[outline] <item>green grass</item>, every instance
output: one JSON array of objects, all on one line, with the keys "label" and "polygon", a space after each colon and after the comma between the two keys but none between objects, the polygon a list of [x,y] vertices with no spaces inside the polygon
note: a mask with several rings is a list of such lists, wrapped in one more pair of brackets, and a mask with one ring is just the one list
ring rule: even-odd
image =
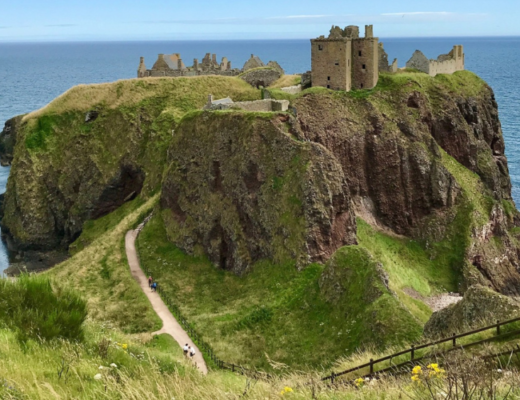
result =
[{"label": "green grass", "polygon": [[22,275],[15,280],[0,279],[0,323],[5,327],[9,328],[15,332],[19,341],[25,343],[30,339],[44,341],[62,338],[72,340],[83,340],[83,329],[82,325],[87,315],[86,303],[73,289],[61,287],[51,283],[49,277]]},{"label": "green grass", "polygon": [[[122,208],[103,218],[88,225],[79,240],[84,244],[88,244],[83,250],[79,249],[70,259],[46,272],[57,281],[69,287],[73,287],[87,299],[89,317],[94,320],[102,322],[107,322],[127,333],[149,332],[160,329],[161,323],[140,287],[130,274],[124,247],[124,237],[127,231],[133,228],[144,219],[144,216],[150,213],[157,200],[156,196],[145,202],[141,200],[135,200]],[[82,237],[90,239],[83,241]]]},{"label": "green grass", "polygon": [[79,238],[69,246],[69,253],[73,255],[81,251],[105,233],[117,226],[126,215],[136,210],[146,202],[140,197],[138,197],[132,201],[126,203],[113,212],[105,216],[95,220],[88,220],[84,223],[82,232]]},{"label": "green grass", "polygon": [[[210,344],[220,358],[237,364],[269,368],[266,354],[272,359],[295,367],[307,369],[321,365],[330,365],[336,358],[354,351],[365,345],[385,346],[389,343],[407,342],[420,335],[421,329],[409,313],[401,309],[397,301],[382,288],[368,301],[364,293],[350,294],[337,304],[325,297],[319,283],[325,267],[314,263],[299,273],[292,263],[274,265],[268,261],[258,262],[246,276],[240,277],[214,267],[205,258],[186,255],[169,242],[160,217],[154,217],[139,236],[138,245],[143,266],[150,269],[168,297],[173,299],[181,311],[202,335],[204,340]],[[355,269],[360,275],[359,285],[353,283],[349,287],[353,290],[359,286],[374,287],[374,263],[363,259]],[[338,263],[351,265],[348,255]]]}]

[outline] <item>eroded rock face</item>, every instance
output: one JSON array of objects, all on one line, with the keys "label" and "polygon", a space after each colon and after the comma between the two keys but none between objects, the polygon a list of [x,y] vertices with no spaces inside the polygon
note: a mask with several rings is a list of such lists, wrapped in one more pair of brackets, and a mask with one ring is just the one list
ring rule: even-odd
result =
[{"label": "eroded rock face", "polygon": [[[25,144],[25,137],[18,138],[22,141],[17,147],[17,156],[14,160],[5,196],[2,203],[3,217],[1,222],[3,234],[11,250],[20,253],[27,264],[38,264],[42,260],[50,260],[43,265],[50,266],[56,257],[39,256],[38,252],[58,251],[66,252],[68,246],[81,234],[84,221],[101,217],[115,210],[126,202],[136,197],[142,190],[145,178],[144,169],[134,157],[139,147],[139,138],[144,135],[125,121],[120,114],[86,123],[82,112],[73,117],[68,116],[69,125],[53,121],[55,132],[63,138],[56,148],[48,148],[45,152],[28,148]],[[68,135],[67,129],[79,132],[88,124],[90,130],[103,132],[103,135],[92,134],[88,135],[74,134]],[[32,131],[24,122],[18,126],[24,135],[30,135]],[[119,135],[119,129],[127,129],[129,140]]]},{"label": "eroded rock face", "polygon": [[520,303],[510,297],[504,296],[480,285],[474,285],[467,290],[463,299],[459,302],[444,309],[434,313],[430,319],[425,325],[424,332],[426,336],[435,337],[445,337],[454,333],[458,333],[496,323],[497,320],[506,320],[517,317],[520,310]]},{"label": "eroded rock face", "polygon": [[169,236],[174,243],[189,253],[195,252],[197,247],[201,247],[215,265],[239,274],[245,272],[255,262],[262,259],[270,259],[276,262],[296,261],[300,267],[311,261],[325,261],[341,246],[355,243],[355,224],[354,213],[343,171],[330,152],[321,145],[298,141],[291,133],[291,118],[287,116],[251,119],[247,114],[237,112],[224,114],[202,113],[181,123],[172,146],[169,150],[171,165],[163,184],[161,203]]},{"label": "eroded rock face", "polygon": [[[313,142],[319,143],[331,151],[342,167],[353,199],[360,208],[365,208],[369,204],[367,212],[397,233],[411,236],[424,217],[431,215],[433,211],[449,208],[454,205],[460,189],[456,181],[443,165],[439,147],[430,134],[428,124],[424,121],[411,116],[416,114],[421,100],[412,100],[408,106],[408,98],[403,98],[403,102],[396,103],[395,115],[386,115],[368,102],[362,106],[346,98],[326,99],[329,101],[317,101],[313,94],[297,100],[295,104],[298,114],[299,129],[304,137]],[[430,114],[426,108],[419,111],[426,119]]]},{"label": "eroded rock face", "polygon": [[0,134],[0,166],[10,166],[13,159],[14,149],[16,142],[17,135],[21,121],[23,116],[18,116],[11,119],[6,122],[3,130]]}]

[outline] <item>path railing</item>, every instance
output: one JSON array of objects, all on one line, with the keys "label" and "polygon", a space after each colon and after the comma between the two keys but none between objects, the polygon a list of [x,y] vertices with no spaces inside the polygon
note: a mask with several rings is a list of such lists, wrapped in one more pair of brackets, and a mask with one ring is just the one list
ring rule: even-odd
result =
[{"label": "path railing", "polygon": [[[451,343],[451,347],[443,349],[442,353],[468,348],[511,336],[520,335],[520,329],[504,332],[502,328],[506,326],[520,321],[520,317],[504,321],[498,321],[494,324],[459,334],[455,333],[451,336],[420,345],[413,345],[409,348],[377,359],[372,359],[367,363],[335,373],[334,371],[328,376],[324,377],[321,381],[330,381],[334,383],[336,378],[367,368],[369,372],[362,377],[369,377],[379,374],[395,372],[405,367],[423,360],[429,354],[418,356],[417,351],[431,348],[446,343]],[[178,307],[163,289],[161,285],[157,285],[157,291],[174,316],[203,353],[219,368],[243,374],[268,377],[268,374],[232,363],[225,362],[217,356],[211,347],[185,318]],[[457,343],[457,340],[479,333],[495,329],[496,334],[492,337],[467,343]],[[147,276],[154,276],[152,269],[143,264],[138,244],[136,242],[136,248],[141,267]],[[152,212],[137,229],[137,236],[152,217]],[[403,356],[409,354],[409,359],[393,365],[393,359]],[[390,366],[376,370],[376,366],[388,361]],[[512,352],[516,353],[520,352],[520,346]]]},{"label": "path railing", "polygon": [[[459,334],[453,334],[452,336],[419,345],[413,345],[409,348],[404,350],[375,360],[371,358],[369,362],[337,373],[333,372],[328,376],[321,379],[324,381],[330,380],[333,384],[335,379],[341,376],[367,368],[370,372],[362,377],[369,377],[377,374],[388,373],[395,370],[420,361],[427,357],[427,355],[417,356],[417,351],[431,348],[446,343],[451,343],[451,348],[442,349],[442,353],[446,353],[454,350],[465,349],[493,341],[502,339],[509,336],[520,335],[520,329],[507,332],[503,332],[502,327],[515,323],[520,321],[520,317],[504,321],[497,321],[497,323],[481,328]],[[495,330],[496,334],[492,337],[467,343],[457,343],[457,340],[482,332],[490,330]],[[410,359],[397,364],[392,364],[393,359],[403,356],[409,354]],[[376,371],[374,367],[387,361],[389,361],[390,366],[380,369]]]}]

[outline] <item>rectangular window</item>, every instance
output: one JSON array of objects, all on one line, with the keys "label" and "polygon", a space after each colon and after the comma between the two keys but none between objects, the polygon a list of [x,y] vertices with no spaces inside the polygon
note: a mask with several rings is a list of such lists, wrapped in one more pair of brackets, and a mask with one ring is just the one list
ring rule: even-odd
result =
[{"label": "rectangular window", "polygon": [[323,45],[318,45],[318,48],[321,52],[323,49]]},{"label": "rectangular window", "polygon": [[326,85],[328,86],[326,87],[330,89],[330,85]]},{"label": "rectangular window", "polygon": [[336,61],[335,64],[337,66],[339,66],[339,61]]},{"label": "rectangular window", "polygon": [[330,76],[329,77],[328,75],[327,80],[330,81]]},{"label": "rectangular window", "polygon": [[364,70],[366,69],[366,65],[364,63],[362,66],[363,71]]},{"label": "rectangular window", "polygon": [[362,51],[359,51],[359,56],[362,56]]},{"label": "rectangular window", "polygon": [[360,85],[361,90],[362,89],[363,89],[364,86],[362,82]]}]

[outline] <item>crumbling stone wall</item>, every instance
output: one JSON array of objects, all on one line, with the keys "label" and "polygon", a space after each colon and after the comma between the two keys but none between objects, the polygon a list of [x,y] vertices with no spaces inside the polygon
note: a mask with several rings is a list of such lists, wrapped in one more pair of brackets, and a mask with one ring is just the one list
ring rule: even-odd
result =
[{"label": "crumbling stone wall", "polygon": [[465,70],[465,57],[462,45],[457,45],[447,54],[439,55],[436,60],[428,60],[426,56],[420,51],[416,50],[410,60],[406,64],[406,68],[413,68],[429,74],[431,76],[435,76],[438,74],[451,74],[457,71]]},{"label": "crumbling stone wall", "polygon": [[264,100],[225,103],[207,104],[204,108],[207,110],[229,110],[236,109],[253,112],[284,112],[288,110],[289,105],[289,101],[283,100],[264,99]]},{"label": "crumbling stone wall", "polygon": [[281,77],[281,73],[277,69],[265,68],[248,71],[242,74],[240,78],[256,88],[269,86]]}]

